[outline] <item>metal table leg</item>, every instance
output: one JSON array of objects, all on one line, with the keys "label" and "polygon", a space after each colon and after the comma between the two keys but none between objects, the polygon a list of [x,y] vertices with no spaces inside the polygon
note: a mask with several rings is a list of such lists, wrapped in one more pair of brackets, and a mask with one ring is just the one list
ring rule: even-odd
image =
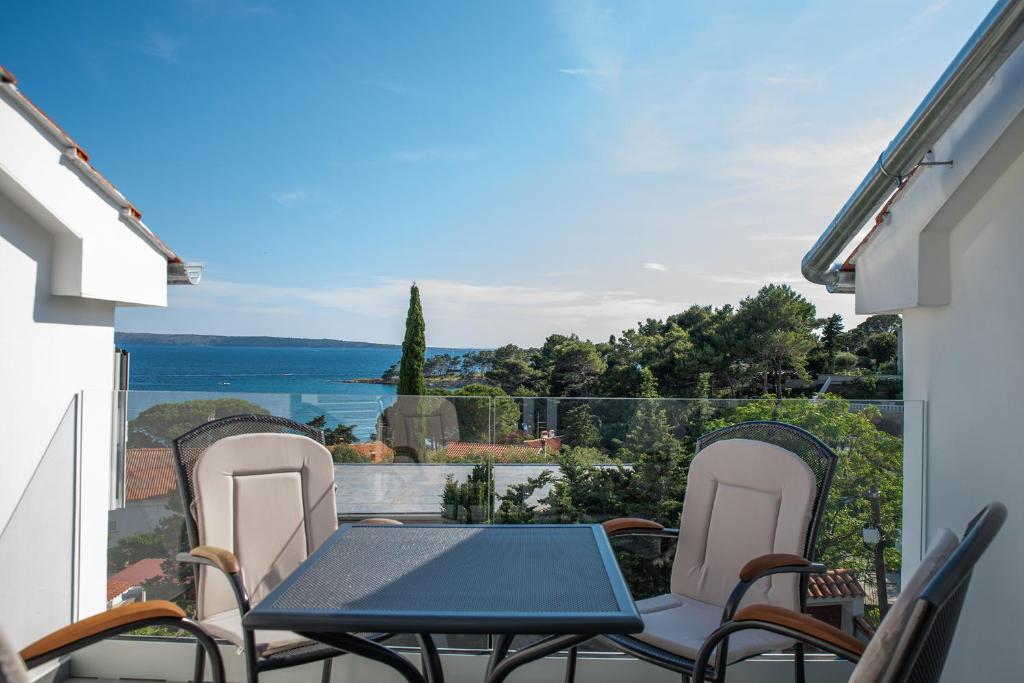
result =
[{"label": "metal table leg", "polygon": [[490,676],[496,665],[505,658],[515,637],[513,634],[497,634],[495,638],[486,671],[485,678]]},{"label": "metal table leg", "polygon": [[421,656],[423,671],[427,683],[444,683],[444,679],[443,670],[437,648],[430,634],[417,634],[417,639],[421,648]]},{"label": "metal table leg", "polygon": [[[400,655],[382,645],[354,635],[343,633],[322,633],[300,632],[303,637],[320,642],[343,651],[349,653],[382,663],[397,671],[408,683],[427,683],[434,680],[429,677],[433,672],[429,673],[427,677],[420,673],[416,666]],[[440,670],[440,664],[438,659],[435,663]],[[440,683],[442,678],[435,679]]]},{"label": "metal table leg", "polygon": [[[503,656],[497,661],[492,661],[488,668],[486,683],[502,683],[508,675],[521,666],[551,654],[560,650],[578,645],[594,637],[594,634],[580,635],[569,634],[547,636],[529,645],[510,656]],[[497,644],[492,655],[492,660],[496,660]],[[505,646],[505,654],[509,648]]]}]

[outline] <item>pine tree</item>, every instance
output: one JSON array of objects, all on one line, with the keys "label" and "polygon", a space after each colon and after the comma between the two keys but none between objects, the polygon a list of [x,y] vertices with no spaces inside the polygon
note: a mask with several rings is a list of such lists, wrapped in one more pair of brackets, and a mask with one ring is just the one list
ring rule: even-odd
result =
[{"label": "pine tree", "polygon": [[426,393],[423,369],[424,369],[426,345],[425,338],[425,326],[418,286],[414,282],[410,290],[410,299],[406,322],[406,327],[402,350],[397,391],[398,395],[407,395],[420,396]]},{"label": "pine tree", "polygon": [[839,338],[843,331],[843,324],[841,315],[837,313],[826,319],[823,328],[821,338],[821,346],[825,353],[827,364],[826,370],[830,373],[834,372],[835,360],[839,350],[838,343]]}]

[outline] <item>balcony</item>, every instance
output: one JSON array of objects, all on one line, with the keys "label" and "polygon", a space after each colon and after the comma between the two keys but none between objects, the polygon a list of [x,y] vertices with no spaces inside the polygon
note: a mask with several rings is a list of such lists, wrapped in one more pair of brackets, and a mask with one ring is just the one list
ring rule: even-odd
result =
[{"label": "balcony", "polygon": [[[860,638],[898,596],[904,548],[916,553],[921,540],[903,537],[904,519],[920,501],[905,506],[905,472],[921,472],[924,405],[913,401],[849,401],[842,399],[684,399],[391,396],[135,392],[87,392],[71,401],[47,452],[0,540],[0,553],[6,557],[25,552],[41,510],[51,517],[75,518],[75,537],[48,540],[33,558],[61,568],[66,581],[39,595],[38,627],[29,614],[23,627],[29,633],[57,615],[73,616],[73,604],[113,607],[128,601],[163,597],[193,611],[195,598],[192,574],[173,559],[188,546],[171,445],[172,439],[213,418],[246,412],[268,413],[326,427],[333,459],[339,522],[386,516],[404,521],[455,524],[595,523],[621,516],[640,516],[676,526],[679,517],[686,470],[697,436],[733,422],[770,418],[801,426],[825,441],[840,457],[821,536],[819,557],[833,572],[811,583],[808,602],[810,612]],[[186,639],[152,629],[146,633],[94,646],[71,660],[71,676],[189,679],[192,651]],[[80,449],[90,406],[114,407],[119,419],[108,434],[110,505],[83,506]],[[618,540],[614,548],[635,599],[665,593],[674,546],[662,540]],[[675,676],[592,643],[583,647],[578,679],[676,680]],[[478,680],[492,642],[485,636],[438,634],[449,680]],[[791,680],[791,653],[781,652],[733,665],[729,680]],[[380,666],[351,655],[338,660],[333,680],[391,680]],[[809,680],[844,680],[851,667],[826,654],[811,654]],[[556,655],[529,666],[543,680],[560,680],[564,659]],[[231,680],[244,679],[243,664],[234,647],[222,647]],[[316,664],[270,675],[295,681],[320,675]],[[92,547],[82,530],[106,526],[107,547]],[[418,657],[414,638],[389,643],[411,657]],[[33,583],[29,575],[8,574],[7,580]],[[877,516],[873,516],[870,494],[878,490]]]}]

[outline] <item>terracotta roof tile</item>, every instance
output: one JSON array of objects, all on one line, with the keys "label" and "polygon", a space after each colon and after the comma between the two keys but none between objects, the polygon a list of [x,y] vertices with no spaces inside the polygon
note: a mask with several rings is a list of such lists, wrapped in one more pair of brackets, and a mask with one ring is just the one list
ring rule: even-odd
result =
[{"label": "terracotta roof tile", "polygon": [[865,597],[865,591],[858,581],[853,570],[841,568],[827,571],[823,574],[812,574],[809,578],[807,593],[808,599],[837,599]]},{"label": "terracotta roof tile", "polygon": [[123,580],[107,579],[106,601],[110,601],[119,596],[134,585]]},{"label": "terracotta roof tile", "polygon": [[0,83],[5,84],[23,109],[41,119],[52,128],[50,135],[58,145],[64,147],[66,154],[81,162],[84,168],[97,184],[108,190],[112,199],[123,206],[128,217],[134,220],[136,230],[141,232],[144,238],[160,251],[170,263],[178,263],[182,260],[156,235],[141,221],[142,213],[124,197],[122,193],[101,173],[92,165],[88,153],[72,139],[68,133],[18,88],[18,80],[12,72],[0,65]]},{"label": "terracotta roof tile", "polygon": [[172,449],[167,448],[127,448],[125,455],[125,501],[137,501],[166,496],[177,489],[177,476],[174,465]]},{"label": "terracotta roof tile", "polygon": [[163,576],[164,574],[162,567],[164,560],[159,558],[147,558],[135,562],[109,577],[107,581],[107,601],[111,600],[120,595],[131,587],[140,585],[147,580]]},{"label": "terracotta roof tile", "polygon": [[474,454],[490,454],[499,459],[513,457],[524,454],[535,454],[541,452],[541,448],[524,446],[525,445],[492,444],[468,442],[449,442],[444,449],[445,454],[452,459],[462,459]]}]

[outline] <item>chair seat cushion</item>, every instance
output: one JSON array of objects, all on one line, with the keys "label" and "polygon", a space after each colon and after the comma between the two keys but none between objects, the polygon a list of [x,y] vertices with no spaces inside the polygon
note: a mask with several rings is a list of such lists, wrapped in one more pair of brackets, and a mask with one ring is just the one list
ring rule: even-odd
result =
[{"label": "chair seat cushion", "polygon": [[[282,631],[269,631],[264,630],[255,632],[256,652],[257,657],[269,657],[284,651],[313,644],[313,642],[292,632]],[[201,620],[201,624],[212,636],[226,640],[239,647],[244,645],[242,624],[239,612],[235,610],[231,610],[213,615]]]},{"label": "chair seat cushion", "polygon": [[[638,640],[691,660],[695,658],[704,641],[720,625],[723,607],[702,602],[676,594],[670,593],[639,601],[635,603],[646,627],[643,632],[634,636]],[[795,643],[792,639],[759,630],[745,630],[730,636],[728,643],[728,659],[729,663],[767,652],[785,649]]]}]

